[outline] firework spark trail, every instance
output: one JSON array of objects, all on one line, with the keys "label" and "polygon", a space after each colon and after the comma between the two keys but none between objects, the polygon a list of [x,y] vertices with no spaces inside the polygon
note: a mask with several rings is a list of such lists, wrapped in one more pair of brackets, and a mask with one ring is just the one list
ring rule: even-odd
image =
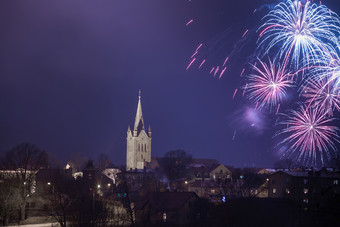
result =
[{"label": "firework spark trail", "polygon": [[287,137],[277,145],[289,145],[290,147],[283,156],[296,157],[298,162],[308,165],[317,166],[317,156],[320,157],[322,165],[324,165],[324,157],[325,155],[329,161],[331,157],[331,152],[335,153],[336,147],[333,142],[333,140],[339,142],[337,132],[339,127],[328,125],[336,118],[327,118],[327,113],[318,107],[314,108],[310,108],[305,112],[306,106],[301,104],[297,110],[291,110],[289,114],[285,114],[286,119],[278,123],[281,125],[287,125],[287,127],[278,132],[275,136],[287,135]]},{"label": "firework spark trail", "polygon": [[211,67],[213,68],[211,69],[209,74],[210,74],[214,71],[215,67]]},{"label": "firework spark trail", "polygon": [[189,64],[188,65],[186,69],[186,71],[189,69],[196,59],[197,58],[193,58]]},{"label": "firework spark trail", "polygon": [[192,55],[191,58],[193,58],[198,52],[199,51],[195,51]]},{"label": "firework spark trail", "polygon": [[204,44],[200,43],[198,47],[196,48],[196,52],[198,52],[198,51],[202,46]]},{"label": "firework spark trail", "polygon": [[214,73],[214,78],[219,70],[219,66],[217,66]]},{"label": "firework spark trail", "polygon": [[199,69],[202,67],[206,60],[204,59],[199,66]]},{"label": "firework spark trail", "polygon": [[269,66],[258,58],[261,68],[253,65],[252,66],[256,73],[248,75],[248,83],[247,87],[248,89],[247,94],[247,98],[252,101],[258,103],[258,108],[261,109],[267,106],[271,110],[275,107],[282,102],[286,95],[286,92],[288,88],[293,86],[290,79],[290,74],[286,72],[284,68],[274,62],[269,61]]},{"label": "firework spark trail", "polygon": [[289,59],[297,67],[299,64],[301,59],[307,59],[309,62],[314,63],[318,62],[318,57],[330,51],[333,45],[337,43],[336,37],[339,35],[340,27],[339,19],[336,14],[330,11],[326,6],[313,4],[308,0],[305,5],[302,5],[300,1],[294,1],[288,0],[288,1],[280,3],[263,18],[267,21],[258,29],[261,30],[258,41],[260,46],[266,46],[263,53],[267,54],[272,48],[280,46],[281,50],[277,55],[280,58]]},{"label": "firework spark trail", "polygon": [[191,19],[186,23],[186,26],[188,26],[195,20]]},{"label": "firework spark trail", "polygon": [[245,68],[243,68],[240,74],[240,77],[242,77],[244,72],[245,72]]},{"label": "firework spark trail", "polygon": [[280,108],[280,104],[279,102],[276,112],[277,115],[278,113]]},{"label": "firework spark trail", "polygon": [[249,30],[248,29],[243,33],[242,38],[247,34]]},{"label": "firework spark trail", "polygon": [[244,90],[242,94],[242,98],[244,96],[248,86],[248,83],[247,83],[244,88]]},{"label": "firework spark trail", "polygon": [[221,78],[224,73],[226,69],[226,67],[224,67],[220,73],[219,78],[220,80]]},{"label": "firework spark trail", "polygon": [[235,96],[238,90],[239,89],[235,89],[235,91],[234,91],[232,99],[234,99]]},{"label": "firework spark trail", "polygon": [[226,57],[226,58],[222,66],[226,66],[225,65],[227,62],[229,58],[230,57]]}]

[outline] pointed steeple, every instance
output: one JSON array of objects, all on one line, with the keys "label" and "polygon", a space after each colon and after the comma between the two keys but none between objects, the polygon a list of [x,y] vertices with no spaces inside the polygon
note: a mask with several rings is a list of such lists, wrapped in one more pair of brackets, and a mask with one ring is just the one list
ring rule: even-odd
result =
[{"label": "pointed steeple", "polygon": [[150,124],[149,127],[148,132],[150,138],[152,134]]},{"label": "pointed steeple", "polygon": [[134,129],[134,131],[136,131],[138,135],[140,131],[143,130],[144,130],[144,122],[142,113],[141,100],[141,92],[139,89],[139,97],[137,109],[135,120]]}]

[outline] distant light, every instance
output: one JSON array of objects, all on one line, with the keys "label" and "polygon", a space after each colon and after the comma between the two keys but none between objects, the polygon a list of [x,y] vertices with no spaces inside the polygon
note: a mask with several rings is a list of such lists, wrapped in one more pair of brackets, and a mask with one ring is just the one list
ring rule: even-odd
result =
[{"label": "distant light", "polygon": [[226,201],[226,197],[224,196],[222,196],[222,202],[225,203]]},{"label": "distant light", "polygon": [[112,184],[108,183],[108,187],[112,186],[110,185]]},{"label": "distant light", "polygon": [[187,180],[186,182],[185,180],[185,184],[188,184]]},{"label": "distant light", "polygon": [[47,182],[47,185],[51,185],[51,183],[49,182]]},{"label": "distant light", "polygon": [[266,181],[269,181],[269,178],[267,178]]},{"label": "distant light", "polygon": [[167,216],[165,212],[163,214],[163,221],[166,222]]},{"label": "distant light", "polygon": [[68,163],[65,167],[66,171],[68,169],[70,169],[70,167],[71,167]]},{"label": "distant light", "polygon": [[100,188],[102,186],[98,185],[97,184],[97,188]]},{"label": "distant light", "polygon": [[242,176],[241,174],[240,179],[243,179],[243,175]]}]

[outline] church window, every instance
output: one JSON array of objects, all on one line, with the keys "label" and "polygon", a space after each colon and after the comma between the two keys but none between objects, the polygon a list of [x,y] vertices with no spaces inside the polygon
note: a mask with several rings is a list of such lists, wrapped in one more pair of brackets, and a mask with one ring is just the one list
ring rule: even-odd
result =
[{"label": "church window", "polygon": [[140,144],[138,144],[138,151],[140,151]]},{"label": "church window", "polygon": [[146,151],[146,144],[144,144],[144,151]]}]

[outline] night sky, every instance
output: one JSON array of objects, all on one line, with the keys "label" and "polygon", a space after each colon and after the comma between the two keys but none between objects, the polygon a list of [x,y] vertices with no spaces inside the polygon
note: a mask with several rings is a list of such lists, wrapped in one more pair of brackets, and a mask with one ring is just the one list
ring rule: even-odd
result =
[{"label": "night sky", "polygon": [[[43,0],[21,1],[0,1],[0,151],[4,153],[22,141],[32,143],[50,153],[52,158],[64,163],[75,153],[94,159],[101,153],[107,153],[114,164],[124,164],[126,152],[126,132],[129,125],[133,126],[138,102],[138,89],[142,90],[142,105],[144,122],[152,128],[152,156],[163,156],[167,151],[181,149],[197,158],[214,158],[226,165],[270,167],[281,157],[275,145],[273,117],[264,114],[260,123],[246,121],[244,113],[250,105],[238,95],[232,100],[233,92],[242,85],[241,70],[249,66],[247,58],[252,54],[256,41],[249,31],[249,41],[240,48],[237,43],[246,29],[253,30],[253,35],[261,22],[261,18],[268,10],[264,5],[275,1],[261,1],[183,0],[68,0],[49,1]],[[191,56],[201,42],[207,47],[203,53],[207,59],[206,68],[198,69],[197,65],[186,71]],[[225,59],[230,53],[234,53],[227,70],[220,80],[208,73],[212,65]],[[338,14],[340,6],[337,0],[326,0],[322,2]],[[195,19],[189,26],[185,26],[190,19]],[[252,14],[256,7],[259,11]]]}]

